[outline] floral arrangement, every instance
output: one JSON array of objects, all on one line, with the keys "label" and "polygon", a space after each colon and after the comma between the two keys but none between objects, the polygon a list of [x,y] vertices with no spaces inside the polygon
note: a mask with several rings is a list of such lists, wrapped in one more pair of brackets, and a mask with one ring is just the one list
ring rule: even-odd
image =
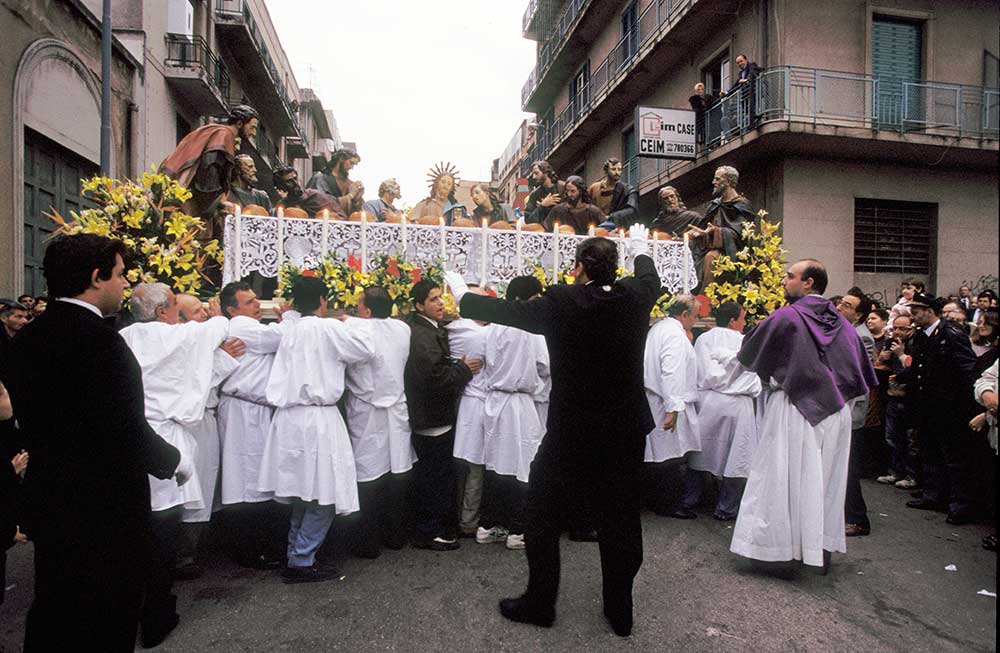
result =
[{"label": "floral arrangement", "polygon": [[756,324],[785,303],[783,284],[787,251],[782,248],[782,238],[777,233],[781,222],[768,222],[764,219],[768,214],[762,210],[758,213],[760,220],[759,231],[751,222],[744,223],[742,235],[746,246],[733,256],[720,256],[713,264],[714,280],[705,287],[704,292],[715,308],[726,301],[737,301],[746,309],[748,325]]},{"label": "floral arrangement", "polygon": [[[327,299],[331,308],[349,311],[356,309],[360,298],[366,287],[380,286],[386,289],[394,303],[393,314],[407,313],[410,307],[410,293],[413,285],[425,277],[443,286],[443,268],[438,262],[423,268],[407,262],[401,257],[394,255],[381,255],[377,260],[375,268],[367,272],[363,271],[360,259],[350,255],[346,261],[339,261],[329,254],[317,268],[302,269],[288,263],[282,266],[279,276],[282,288],[290,288],[299,277],[306,276],[316,277],[323,280],[329,290]],[[449,311],[448,295],[445,300],[446,310]],[[451,310],[457,314],[453,298]]]},{"label": "floral arrangement", "polygon": [[196,239],[203,226],[202,219],[185,214],[181,206],[192,196],[189,191],[165,175],[156,173],[155,169],[143,174],[140,182],[96,176],[82,181],[83,193],[98,206],[71,212],[69,221],[56,210],[47,215],[59,225],[56,234],[93,233],[122,241],[134,254],[128,262],[127,278],[132,282],[164,282],[178,292],[196,294],[215,286],[203,271],[209,266],[221,264],[223,252],[217,240],[202,242]]}]

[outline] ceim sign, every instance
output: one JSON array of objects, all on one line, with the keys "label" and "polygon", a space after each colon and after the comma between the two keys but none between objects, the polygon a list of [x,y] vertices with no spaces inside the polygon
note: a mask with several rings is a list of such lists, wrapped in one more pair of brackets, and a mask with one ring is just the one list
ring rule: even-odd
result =
[{"label": "ceim sign", "polygon": [[637,140],[637,153],[639,157],[694,160],[696,153],[696,132],[694,111],[651,107],[638,107],[636,123],[638,127]]}]

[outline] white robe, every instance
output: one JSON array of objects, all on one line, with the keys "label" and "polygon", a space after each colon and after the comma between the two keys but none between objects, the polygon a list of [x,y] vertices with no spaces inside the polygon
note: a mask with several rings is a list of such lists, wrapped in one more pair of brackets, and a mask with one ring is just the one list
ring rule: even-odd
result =
[{"label": "white robe", "polygon": [[756,374],[745,370],[732,378],[732,372],[738,364],[736,358],[744,336],[735,330],[725,327],[712,329],[700,336],[694,344],[697,367],[699,396],[698,417],[700,425],[701,451],[692,453],[689,462],[689,468],[709,472],[716,476],[735,477],[747,477],[758,440],[754,401],[761,389],[761,382]]},{"label": "white robe", "polygon": [[225,505],[268,501],[272,496],[257,489],[259,472],[264,449],[273,414],[273,407],[267,401],[266,388],[276,352],[280,344],[283,331],[300,316],[295,312],[285,312],[281,324],[265,324],[246,316],[238,316],[230,319],[230,337],[238,337],[246,344],[246,353],[240,358],[238,367],[223,384],[218,409],[218,426],[222,452],[221,471],[221,502]]},{"label": "white robe", "polygon": [[229,321],[218,316],[203,323],[192,322],[179,325],[170,325],[160,322],[137,323],[123,329],[120,333],[136,357],[142,369],[146,417],[151,427],[170,444],[177,448],[181,456],[179,468],[189,473],[189,481],[180,487],[174,478],[164,480],[149,476],[152,511],[160,511],[179,506],[191,509],[199,509],[205,506],[197,467],[197,441],[190,429],[202,419],[212,386],[215,351],[227,337]]},{"label": "white robe", "polygon": [[539,421],[534,396],[542,382],[542,376],[548,374],[549,361],[546,349],[538,347],[536,337],[527,332],[507,326],[492,324],[486,328],[486,356],[490,363],[486,376],[487,389],[484,425],[485,439],[483,460],[486,468],[501,475],[516,476],[519,481],[528,483],[530,467],[545,431]]},{"label": "white robe", "polygon": [[[687,452],[700,450],[700,431],[696,404],[697,398],[697,367],[693,348],[680,322],[673,318],[666,318],[655,324],[648,333],[645,347],[644,366],[644,381],[648,403],[656,426],[647,436],[644,461],[656,463],[683,457]],[[663,424],[669,412],[677,412],[676,428],[671,431],[664,431]]]},{"label": "white robe", "polygon": [[478,465],[484,464],[484,452],[485,434],[484,425],[486,389],[486,378],[488,363],[486,356],[486,327],[472,320],[463,318],[452,322],[447,327],[449,334],[449,347],[451,355],[456,358],[478,359],[483,361],[484,367],[478,374],[473,375],[471,381],[464,386],[458,409],[455,428],[454,456]]},{"label": "white robe", "polygon": [[267,386],[267,399],[276,409],[267,438],[258,481],[258,491],[271,493],[278,500],[298,499],[317,502],[321,505],[335,505],[338,515],[359,511],[356,469],[349,435],[337,404],[344,392],[346,366],[375,357],[371,333],[364,324],[350,328],[338,320],[305,315],[284,331]]},{"label": "white robe", "polygon": [[773,383],[768,399],[758,447],[755,453],[734,530],[730,551],[743,556],[764,561],[802,560],[807,565],[823,566],[823,550],[846,552],[844,503],[845,499],[851,434],[851,402],[813,427],[792,404],[780,387]]},{"label": "white robe", "polygon": [[410,471],[417,457],[411,443],[411,434],[403,378],[410,345],[410,328],[404,321],[393,319],[360,320],[352,317],[346,323],[349,329],[361,325],[369,330],[376,353],[374,358],[349,365],[346,372],[346,385],[348,392],[346,406],[347,425],[353,448],[358,483],[374,480],[387,473],[401,474]]},{"label": "white robe", "polygon": [[[544,370],[540,370],[540,381],[533,398],[541,427],[544,435],[547,427],[547,418],[549,407],[549,398],[551,387],[551,379],[550,370],[547,365]],[[535,345],[540,351],[536,353],[536,357],[544,355],[548,359],[548,349],[543,335],[532,334]]]},{"label": "white robe", "polygon": [[239,367],[239,361],[221,349],[216,349],[214,354],[212,386],[202,419],[189,428],[197,443],[195,466],[200,481],[204,506],[197,509],[185,509],[182,518],[183,523],[202,523],[210,521],[212,513],[219,508],[220,503],[216,491],[220,467],[221,448],[218,423],[219,386]]}]

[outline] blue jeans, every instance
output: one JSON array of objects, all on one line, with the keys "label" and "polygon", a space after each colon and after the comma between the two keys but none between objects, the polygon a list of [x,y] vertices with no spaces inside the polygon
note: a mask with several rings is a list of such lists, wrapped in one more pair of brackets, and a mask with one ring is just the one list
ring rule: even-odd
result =
[{"label": "blue jeans", "polygon": [[322,544],[334,520],[337,508],[333,505],[320,505],[295,499],[291,516],[288,537],[287,559],[289,567],[311,567],[315,562],[316,552]]},{"label": "blue jeans", "polygon": [[[719,495],[715,509],[715,514],[721,517],[735,517],[738,512],[740,503],[747,479],[734,477],[723,477],[720,486]],[[709,472],[688,469],[685,474],[684,483],[684,491],[681,501],[683,507],[690,510],[697,506],[701,499],[705,480]]]},{"label": "blue jeans", "polygon": [[889,397],[886,404],[885,421],[885,438],[891,453],[890,463],[892,472],[901,477],[911,477],[915,474],[905,416],[904,400],[900,399]]}]

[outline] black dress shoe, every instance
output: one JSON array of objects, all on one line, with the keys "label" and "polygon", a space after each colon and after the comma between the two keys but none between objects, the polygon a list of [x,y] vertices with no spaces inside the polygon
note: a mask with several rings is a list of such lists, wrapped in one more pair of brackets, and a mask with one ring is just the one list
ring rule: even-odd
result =
[{"label": "black dress shoe", "polygon": [[140,640],[143,648],[153,648],[161,644],[176,627],[179,623],[179,615],[175,612],[164,617],[155,624],[143,623]]},{"label": "black dress shoe", "polygon": [[571,530],[569,534],[569,540],[577,542],[598,542],[599,538],[595,529],[579,529],[577,530]]},{"label": "black dress shoe", "polygon": [[911,500],[906,502],[906,506],[912,508],[921,510],[944,511],[945,509],[941,503],[924,498]]},{"label": "black dress shoe", "polygon": [[866,536],[870,534],[871,530],[870,524],[853,524],[849,523],[845,525],[845,536],[849,537]]},{"label": "black dress shoe", "polygon": [[683,507],[678,507],[666,515],[673,518],[680,519],[689,520],[697,518],[697,514],[695,512]]},{"label": "black dress shoe", "polygon": [[626,637],[630,636],[633,624],[633,619],[630,609],[627,614],[617,614],[605,607],[604,614],[615,634],[621,637]]},{"label": "black dress shoe", "polygon": [[949,511],[945,521],[950,524],[955,525],[963,525],[975,521],[974,517],[969,511]]},{"label": "black dress shoe", "polygon": [[819,575],[825,576],[828,575],[832,562],[832,552],[823,549],[823,565],[815,572]]},{"label": "black dress shoe", "polygon": [[287,567],[281,572],[281,576],[284,583],[289,584],[320,582],[331,580],[336,577],[337,573],[336,569],[325,568],[317,564],[310,567],[297,567],[291,566]]},{"label": "black dress shoe", "polygon": [[554,609],[542,610],[532,608],[524,598],[506,598],[499,601],[499,609],[502,615],[509,620],[521,623],[525,623],[547,628],[553,625],[555,617]]}]

